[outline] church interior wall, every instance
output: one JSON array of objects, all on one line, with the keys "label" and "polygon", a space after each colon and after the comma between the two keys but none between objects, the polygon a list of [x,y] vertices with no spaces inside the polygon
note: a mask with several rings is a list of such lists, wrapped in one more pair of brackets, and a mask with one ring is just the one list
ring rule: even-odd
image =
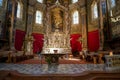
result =
[{"label": "church interior wall", "polygon": [[[101,43],[100,28],[100,12],[99,8],[100,0],[87,0],[87,3],[85,3],[85,0],[80,0],[76,3],[72,4],[70,0],[64,0],[66,1],[59,0],[62,6],[63,6],[67,9],[69,9],[68,14],[69,14],[69,18],[68,19],[69,23],[68,25],[70,29],[70,35],[73,41],[71,41],[71,46],[74,50],[72,51],[81,51],[84,46],[82,45],[86,45],[86,49],[88,46],[88,50],[91,51],[98,51],[100,47]],[[24,41],[25,35],[26,34],[32,34],[35,39],[39,34],[39,37],[36,42],[35,41],[33,46],[34,46],[41,49],[38,50],[41,50],[42,48],[43,42],[40,40],[42,40],[45,33],[46,28],[47,24],[50,26],[52,24],[48,24],[46,16],[48,12],[47,11],[47,7],[51,7],[53,5],[52,3],[56,1],[54,0],[50,0],[44,1],[44,4],[39,3],[35,0],[28,0],[30,1],[28,6],[28,10],[24,10],[22,13],[22,15],[23,15],[21,19],[15,17],[14,27],[15,31],[14,33],[15,37],[15,45],[19,43],[17,42],[16,44],[17,39],[16,36],[21,34],[22,36],[21,40]],[[120,1],[116,0],[116,5],[115,7],[111,9],[109,9],[113,11],[113,15],[112,17],[108,17],[109,21],[109,25],[110,30],[107,33],[111,34],[107,36],[111,37],[105,41],[109,42],[108,43],[107,45],[112,49],[116,49],[117,46],[117,48],[120,46],[119,39],[120,38],[119,33],[120,28],[118,27],[120,26],[119,22],[120,10],[119,12],[120,7],[119,5]],[[0,7],[0,21],[1,21],[3,25],[5,20],[6,15],[3,13],[6,13],[6,0],[3,0],[3,5],[4,6]],[[40,10],[42,12],[43,16],[42,24],[36,24],[35,22],[36,10]],[[72,24],[72,13],[76,10],[80,11],[79,12],[79,24]],[[98,11],[98,18],[97,18],[93,20],[92,9],[92,5],[95,1],[97,3]],[[23,7],[23,9],[27,9],[27,1],[25,0],[17,0],[20,1],[22,3]],[[85,16],[86,17],[87,14],[87,18],[85,18],[85,24],[87,23],[87,25],[84,25],[82,23],[83,18],[81,17]],[[88,29],[82,33],[83,26],[87,28]],[[81,39],[83,39],[83,37],[86,42],[81,43]],[[111,21],[114,19],[119,20],[116,22]],[[23,42],[22,42],[20,48],[22,48],[23,44]],[[15,6],[17,6],[17,2],[16,1]],[[108,9],[108,14],[110,14],[110,12]],[[26,12],[27,14],[27,20],[26,17]],[[37,50],[37,49],[33,51],[36,52]],[[41,46],[36,46],[39,44]],[[27,22],[27,26],[26,28],[26,24]],[[85,36],[84,34],[86,32]],[[107,40],[111,39],[110,40],[110,41]],[[105,18],[107,17],[106,15]],[[113,45],[115,46],[110,46]],[[87,4],[87,8],[86,6]],[[87,9],[87,13],[86,11]],[[104,25],[103,27],[105,27]],[[87,45],[85,44],[89,44]],[[20,50],[22,49],[18,49]],[[108,50],[107,48],[106,50]],[[65,27],[65,24],[64,25]],[[78,48],[75,48],[76,47]]]},{"label": "church interior wall", "polygon": [[[46,10],[46,5],[39,3],[38,2],[30,0],[29,6],[28,4],[28,12],[24,10],[22,13],[23,14],[22,19],[20,19],[16,18],[15,21],[16,19],[15,26],[15,45],[16,45],[19,43],[17,42],[18,40],[24,41],[25,35],[25,33],[32,33],[34,38],[36,33],[38,35],[40,36],[44,34],[45,30],[44,30],[46,26],[45,27],[46,22],[45,17],[46,12],[45,8]],[[71,26],[71,35],[73,39],[74,40],[75,40],[74,44],[71,44],[75,46],[78,45],[77,48],[74,48],[75,50],[80,51],[82,50],[81,47],[82,46],[80,40],[79,42],[79,38],[81,38],[82,32],[82,28],[81,21],[79,21],[79,24],[77,25],[72,25],[72,24],[68,26]],[[42,11],[44,15],[43,15],[44,17],[43,24],[41,25],[36,24],[35,21],[35,14],[36,10],[38,10]],[[71,6],[72,10],[77,9],[79,12],[80,18],[78,19],[81,20],[81,7],[85,6],[84,3],[82,3],[80,1],[74,4],[69,5]],[[19,0],[23,5],[24,9],[26,9],[27,2],[25,1]],[[64,2],[60,2],[63,3],[63,6],[68,7],[68,4],[71,2],[66,1]],[[39,40],[36,42],[34,42],[34,47],[35,45],[37,46],[38,44],[42,45],[40,42],[42,38],[41,36],[40,41]],[[26,18],[26,13],[28,13],[27,29],[26,31],[26,25],[25,27],[26,23],[26,20],[25,22]],[[15,46],[15,47],[17,50],[23,50],[22,49],[23,42],[21,42],[21,46],[20,47],[19,45],[19,49]],[[20,35],[21,33],[21,37],[22,38],[17,38],[17,35]],[[79,36],[77,39],[74,37],[73,38],[73,34],[75,37],[76,34],[76,37]],[[84,2],[84,0],[82,0],[83,2]],[[50,2],[49,0],[48,2]],[[32,4],[31,2],[32,1]],[[17,6],[17,3],[16,4]],[[51,3],[50,4],[51,6]]]},{"label": "church interior wall", "polygon": [[[6,28],[4,27],[5,25],[5,20],[6,14],[6,10],[7,6],[6,8],[7,4],[7,1],[5,0],[1,3],[3,3],[0,7],[0,39],[5,38],[5,35],[7,34],[3,34],[4,30],[3,28]],[[3,35],[4,35],[4,36],[3,37]]]},{"label": "church interior wall", "polygon": [[108,40],[109,38],[109,41],[106,40],[106,41],[108,44],[109,48],[115,52],[115,53],[119,53],[120,52],[119,48],[120,50],[120,40],[119,42],[120,38],[120,4],[119,6],[120,2],[119,0],[115,0],[115,6],[112,8],[110,8],[109,4],[108,7],[108,13],[109,27],[110,31],[109,34],[111,34],[107,36],[109,36]]},{"label": "church interior wall", "polygon": [[[0,6],[0,31],[4,26],[4,33],[2,30],[2,37],[0,33],[0,54],[0,59],[4,58],[4,54],[5,56],[5,62],[8,63],[15,63],[15,65],[11,64],[10,70],[16,69],[22,73],[31,73],[30,77],[29,75],[21,76],[17,73],[11,72],[6,72],[9,73],[7,76],[0,76],[0,77],[4,77],[4,79],[11,79],[15,77],[16,79],[19,78],[14,75],[11,74],[13,73],[19,75],[20,79],[24,79],[24,77],[30,79],[39,79],[41,75],[42,79],[54,79],[56,80],[56,78],[60,80],[60,76],[61,76],[61,79],[69,79],[64,77],[68,77],[71,75],[66,76],[68,75],[63,71],[66,75],[62,77],[61,75],[60,75],[56,76],[57,75],[52,76],[52,75],[42,76],[43,71],[50,71],[49,73],[51,74],[51,69],[56,74],[57,69],[61,69],[61,68],[65,69],[64,64],[63,65],[62,63],[62,67],[57,68],[55,62],[58,61],[60,56],[60,60],[61,59],[70,59],[72,63],[72,58],[75,62],[79,57],[79,62],[83,62],[81,63],[84,64],[83,59],[87,65],[82,66],[81,64],[75,63],[76,70],[75,70],[73,70],[74,66],[70,62],[70,67],[68,63],[65,63],[68,67],[72,74],[71,80],[83,78],[87,79],[88,78],[93,75],[94,78],[91,77],[91,80],[95,78],[96,80],[99,78],[104,80],[104,78],[119,79],[118,75],[112,77],[109,75],[113,75],[117,72],[113,73],[109,72],[106,76],[107,71],[106,66],[108,67],[112,67],[117,66],[118,68],[118,60],[120,60],[119,56],[117,55],[113,55],[113,53],[120,53],[120,0],[114,0],[116,1],[116,5],[114,8],[110,8],[106,9],[106,14],[102,15],[101,16],[100,7],[100,1],[102,0],[80,0],[77,2],[73,4],[68,0],[57,0],[60,4],[59,3],[55,3],[56,0],[44,0],[44,4],[36,2],[38,0],[3,0],[3,6]],[[52,13],[51,11],[57,7],[63,11],[62,17],[63,17],[62,25],[63,23],[63,31],[60,31],[60,27],[55,23],[55,28],[52,32],[52,26],[53,26],[51,17]],[[24,10],[22,10],[22,16],[21,18],[17,18],[16,14],[18,5],[17,7],[19,1],[20,1]],[[72,17],[75,10],[78,10],[79,18],[79,23],[75,24],[74,25],[72,21],[73,19]],[[38,24],[36,23],[36,11],[38,10],[42,12],[42,23]],[[16,63],[23,60],[27,61],[26,59],[31,59],[31,66],[30,67],[27,63],[27,66],[23,64],[23,65],[19,67]],[[92,11],[93,6],[92,5],[96,2],[97,4],[97,14],[98,14],[97,18],[93,19],[93,12],[95,11]],[[36,59],[34,60],[40,59],[38,63],[42,65],[42,67],[38,65],[38,66],[34,65],[42,71],[38,72],[40,71],[35,71],[33,63],[32,63],[34,59]],[[81,70],[85,71],[86,70],[91,71],[95,70],[94,74],[92,73],[91,73],[87,75],[79,76],[78,71],[79,71],[82,71]],[[44,66],[44,60],[49,63],[46,59],[50,59],[50,64],[53,59],[53,65],[55,66],[51,67],[48,63],[48,65],[49,66],[45,67]],[[55,55],[55,58],[43,56],[41,55],[52,55],[50,54]],[[3,65],[3,69],[7,70],[9,67],[8,68],[6,64],[0,64]],[[96,70],[100,70],[99,69],[105,72],[101,73],[97,72]],[[36,78],[35,74],[39,74],[38,73],[40,74],[39,78]],[[107,60],[106,56],[112,57],[110,58],[112,59],[108,60]],[[2,49],[5,45],[5,47],[9,46],[9,48]],[[73,75],[76,71],[78,75]],[[58,62],[57,63],[57,65],[61,66]],[[111,17],[111,12],[111,10],[113,14]],[[61,57],[61,56],[58,55],[66,55]],[[11,1],[8,3],[7,5],[7,1]],[[103,49],[100,49],[101,45]],[[0,73],[4,73],[4,71],[0,72]],[[93,64],[91,66],[91,63],[95,63]],[[37,17],[40,18],[40,15]],[[0,60],[0,62],[3,62],[3,61]],[[95,77],[98,75],[98,78]],[[104,1],[108,1],[110,0],[106,0]],[[46,48],[46,52],[44,51]],[[110,56],[108,55],[110,52]],[[23,72],[22,70],[21,68],[23,68]],[[99,65],[100,63],[100,66],[96,66]],[[33,72],[32,71],[31,69],[33,69]],[[87,1],[87,3],[84,2]],[[31,75],[34,74],[34,76]],[[29,2],[26,1],[31,1]],[[59,25],[59,20],[58,23]],[[109,62],[108,64],[106,63]],[[80,69],[79,66],[80,64]],[[26,68],[27,70],[24,69]],[[46,62],[45,65],[46,66]],[[32,67],[33,64],[33,68]],[[77,69],[78,66],[78,70]]]},{"label": "church interior wall", "polygon": [[[46,6],[47,5],[43,4],[37,2],[34,6],[34,10],[33,10],[34,12],[33,17],[34,15],[33,24],[32,28],[33,26],[33,31],[31,32],[35,33],[44,34],[44,30],[45,28],[44,24],[46,23],[44,19],[45,17],[45,10],[46,12],[45,8],[46,10]],[[43,17],[42,24],[36,24],[35,21],[35,15],[36,17],[35,12],[38,10],[42,12],[42,17],[43,15],[42,19]]]},{"label": "church interior wall", "polygon": [[[112,39],[117,38],[119,38],[120,37],[119,33],[120,34],[119,30],[120,32],[120,9],[119,11],[120,8],[120,4],[119,6],[120,1],[116,0],[116,6],[111,9],[110,8],[109,15],[111,10],[113,15],[109,17],[111,26],[110,25],[111,29],[111,33],[112,31],[111,36],[112,34]],[[115,20],[115,21],[114,22],[114,20]]]},{"label": "church interior wall", "polygon": [[[80,54],[79,53],[81,50],[82,52],[82,44],[80,39],[82,39],[82,26],[83,28],[82,23],[82,19],[81,14],[85,13],[84,12],[84,11],[82,13],[82,8],[83,10],[86,8],[83,9],[83,5],[84,7],[85,5],[84,1],[83,3],[80,2],[84,0],[82,0],[78,1],[77,3],[71,4],[69,5],[70,13],[70,17],[71,15],[70,20],[71,18],[70,22],[71,30],[70,31],[71,35],[70,35],[72,40],[71,40],[70,44],[71,42],[72,53],[74,53],[74,55]],[[75,10],[76,11],[77,10],[79,14],[79,24],[73,24],[72,20],[72,16]]]},{"label": "church interior wall", "polygon": [[[15,4],[17,8],[18,6],[17,7],[18,1],[22,7],[22,14],[21,12],[22,17],[20,18],[14,17],[16,18],[15,21],[16,21],[15,24],[15,29],[22,30],[20,31],[25,31],[25,27],[26,21],[25,22],[26,18],[25,20],[26,15],[26,11],[23,9],[26,9],[26,1],[20,0],[18,0]],[[17,10],[16,9],[16,11],[17,11]]]},{"label": "church interior wall", "polygon": [[[12,12],[10,10],[11,7],[9,7],[9,9],[8,9],[8,6],[7,6],[8,5],[8,0],[2,0],[1,6],[0,6],[0,49],[3,49],[6,48],[6,46],[8,46],[9,43],[8,42],[9,40],[8,39],[9,39],[9,36],[8,36],[9,34],[8,33],[9,33],[9,28],[11,27],[9,25],[11,24],[11,14],[8,14],[8,11],[7,10],[9,10],[9,12]],[[11,4],[11,3],[10,4]],[[10,5],[11,6],[11,5]],[[4,45],[5,45],[5,46]],[[7,48],[8,48],[8,47]]]},{"label": "church interior wall", "polygon": [[[71,32],[70,30],[71,34],[82,34],[82,27],[80,21],[81,23],[81,19],[79,18],[79,24],[72,24],[73,22],[71,20]],[[81,17],[80,15],[80,11],[78,10],[79,11],[79,17]],[[76,10],[78,9],[75,9],[74,10],[74,11],[70,12],[73,13],[75,10]],[[72,16],[74,14],[70,15]]]},{"label": "church interior wall", "polygon": [[[15,27],[14,38],[14,43],[13,41],[15,49],[19,51],[22,51],[24,46],[23,47],[24,44],[25,36],[27,32],[26,29],[26,23],[29,23],[25,21],[27,20],[26,19],[27,17],[26,16],[27,12],[26,8],[27,10],[27,2],[24,0],[18,0],[15,5],[17,6],[15,7],[19,7],[17,5],[19,1],[20,3],[21,7],[22,6],[21,10],[22,8],[21,13],[22,17],[21,18],[15,17],[15,25],[14,29]],[[16,9],[16,11],[17,11],[17,10]]]},{"label": "church interior wall", "polygon": [[95,19],[93,19],[94,14],[93,16],[92,12],[93,14],[92,7],[92,6],[95,1],[98,5],[97,0],[91,0],[87,2],[88,7],[87,5],[88,17],[88,32],[94,31],[99,29],[99,20],[98,22],[99,17]]},{"label": "church interior wall", "polygon": [[2,21],[3,23],[5,15],[4,13],[6,13],[6,2],[4,1],[2,5],[0,7],[0,21]]},{"label": "church interior wall", "polygon": [[98,51],[100,46],[99,45],[100,41],[99,40],[99,20],[98,22],[99,18],[99,17],[95,19],[93,19],[93,14],[91,13],[93,13],[92,9],[92,5],[95,1],[97,4],[97,0],[86,0],[88,1],[87,4],[87,14],[88,12],[87,16],[88,14],[87,20],[88,18],[88,50],[91,51]]},{"label": "church interior wall", "polygon": [[[44,38],[40,36],[42,35],[43,37],[44,25],[43,24],[41,25],[35,23],[35,18],[36,14],[35,16],[36,10],[39,10],[43,12],[44,15],[44,10],[43,10],[45,6],[46,5],[43,5],[35,1],[32,1],[32,3],[29,3],[28,8],[28,13],[27,11],[23,12],[24,16],[27,12],[28,16],[27,14],[28,18],[27,16],[28,19],[27,20],[27,27],[25,31],[25,26],[26,28],[25,23],[26,21],[24,21],[26,16],[23,17],[23,20],[19,20],[19,18],[16,23],[16,32],[15,43],[15,48],[18,50],[22,50],[23,44],[23,42],[25,38],[25,34],[28,34],[26,35],[31,34],[33,35],[33,37],[37,40],[35,41],[34,41],[33,45],[34,51],[32,52],[37,52],[37,51],[42,49],[42,48],[41,44],[42,46],[41,40]],[[17,38],[17,35],[21,35],[21,38]],[[24,2],[24,6],[25,8],[27,4],[25,3],[27,2]],[[20,43],[18,41],[18,39],[21,40]],[[21,44],[18,46],[16,46],[17,44]],[[38,36],[38,38],[35,37]],[[26,45],[25,43],[24,45]],[[38,7],[39,6],[41,7]]]}]

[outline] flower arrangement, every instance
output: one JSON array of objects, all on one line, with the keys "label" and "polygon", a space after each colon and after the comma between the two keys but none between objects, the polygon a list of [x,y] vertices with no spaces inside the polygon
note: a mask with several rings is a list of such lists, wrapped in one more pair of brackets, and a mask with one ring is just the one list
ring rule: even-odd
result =
[{"label": "flower arrangement", "polygon": [[51,61],[51,57],[49,56],[48,55],[45,59],[45,61],[49,64],[53,63]]}]

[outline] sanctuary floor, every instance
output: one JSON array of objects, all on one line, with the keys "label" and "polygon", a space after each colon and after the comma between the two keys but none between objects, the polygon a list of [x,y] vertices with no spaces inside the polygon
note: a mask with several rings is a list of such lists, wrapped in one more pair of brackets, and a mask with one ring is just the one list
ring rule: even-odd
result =
[{"label": "sanctuary floor", "polygon": [[105,64],[63,64],[55,65],[41,64],[9,64],[1,63],[0,66],[0,70],[16,71],[18,71],[19,73],[28,74],[36,75],[45,74],[76,74],[81,73],[85,71],[106,71],[104,65]]},{"label": "sanctuary floor", "polygon": [[95,64],[86,62],[86,61],[75,58],[67,59],[60,59],[59,64],[54,64],[50,65],[46,64],[45,60],[43,59],[38,58],[34,58],[34,59],[27,60],[17,63],[0,63],[0,71],[2,70],[13,71],[17,71],[19,73],[28,74],[35,75],[54,74],[77,74],[88,71],[103,71],[108,72],[108,71],[105,66],[105,64]]}]

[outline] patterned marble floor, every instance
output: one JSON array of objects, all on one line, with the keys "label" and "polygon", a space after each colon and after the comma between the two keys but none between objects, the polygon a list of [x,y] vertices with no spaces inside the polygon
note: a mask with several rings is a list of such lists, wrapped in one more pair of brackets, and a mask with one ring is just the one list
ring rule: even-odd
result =
[{"label": "patterned marble floor", "polygon": [[15,70],[19,72],[19,73],[30,74],[38,74],[36,75],[41,74],[70,74],[81,73],[85,71],[105,71],[105,65],[103,64],[64,64],[54,65],[40,64],[10,64],[0,63],[0,70]]}]

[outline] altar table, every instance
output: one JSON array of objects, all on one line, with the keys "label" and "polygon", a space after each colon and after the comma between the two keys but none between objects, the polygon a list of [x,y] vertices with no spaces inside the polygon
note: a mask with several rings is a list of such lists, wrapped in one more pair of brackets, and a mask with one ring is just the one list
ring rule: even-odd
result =
[{"label": "altar table", "polygon": [[46,53],[45,55],[45,53],[41,55],[45,56],[45,59],[48,64],[51,63],[59,64],[59,58],[63,56],[63,55],[67,55],[66,54],[58,53],[51,53],[53,54],[48,53],[50,54]]}]

